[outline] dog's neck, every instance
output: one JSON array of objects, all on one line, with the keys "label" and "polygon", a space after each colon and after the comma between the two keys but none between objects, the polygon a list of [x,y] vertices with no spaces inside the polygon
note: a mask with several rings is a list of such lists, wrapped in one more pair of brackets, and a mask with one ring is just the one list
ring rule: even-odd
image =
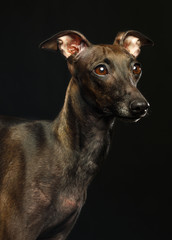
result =
[{"label": "dog's neck", "polygon": [[114,118],[110,117],[104,117],[96,112],[92,108],[84,99],[81,94],[78,84],[76,83],[76,79],[72,78],[70,82],[68,87],[64,104],[63,108],[59,116],[55,121],[54,128],[57,135],[60,140],[65,147],[67,151],[72,152],[72,155],[75,155],[76,164],[72,165],[77,169],[74,169],[74,176],[82,177],[82,181],[86,181],[89,183],[92,178],[95,174],[97,169],[107,154],[109,149],[112,128],[114,122]]}]

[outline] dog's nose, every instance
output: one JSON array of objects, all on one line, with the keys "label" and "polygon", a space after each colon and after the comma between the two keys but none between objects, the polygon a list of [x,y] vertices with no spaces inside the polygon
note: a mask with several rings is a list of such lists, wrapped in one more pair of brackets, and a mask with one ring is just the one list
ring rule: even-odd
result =
[{"label": "dog's nose", "polygon": [[130,109],[132,113],[132,114],[137,115],[142,115],[146,113],[149,107],[150,106],[148,102],[144,100],[135,100],[133,101],[132,101],[130,105]]}]

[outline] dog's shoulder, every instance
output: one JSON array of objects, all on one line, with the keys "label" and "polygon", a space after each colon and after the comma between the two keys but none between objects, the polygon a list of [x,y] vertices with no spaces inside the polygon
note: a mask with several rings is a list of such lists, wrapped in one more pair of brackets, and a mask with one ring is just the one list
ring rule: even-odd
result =
[{"label": "dog's shoulder", "polygon": [[26,122],[28,122],[28,120],[22,118],[7,116],[0,115],[0,129],[4,127],[7,127],[16,125]]},{"label": "dog's shoulder", "polygon": [[35,120],[28,120],[20,118],[14,117],[4,116],[0,116],[0,143],[1,147],[3,145],[8,146],[9,149],[14,143],[21,145],[23,146],[21,147],[25,147],[25,145],[40,147],[46,144],[47,141],[49,141],[51,133],[51,121]]}]

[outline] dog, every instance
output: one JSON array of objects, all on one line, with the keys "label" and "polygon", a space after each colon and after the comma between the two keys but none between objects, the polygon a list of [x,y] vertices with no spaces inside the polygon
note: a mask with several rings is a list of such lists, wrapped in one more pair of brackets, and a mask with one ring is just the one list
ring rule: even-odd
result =
[{"label": "dog", "polygon": [[137,60],[141,47],[145,45],[154,45],[151,40],[139,32],[132,30],[118,33],[113,44],[101,44],[97,45],[90,43],[84,35],[77,31],[67,30],[57,34],[40,44],[40,48],[56,52],[60,50],[67,60],[68,67],[72,77],[68,86],[63,107],[57,118],[53,121],[29,121],[21,119],[1,116],[0,121],[0,240],[43,240],[47,239],[58,240],[65,240],[74,225],[86,200],[87,189],[102,162],[106,157],[108,153],[115,119],[117,118],[133,122],[138,121],[148,113],[149,104],[137,88],[137,84],[141,76],[141,65]]}]

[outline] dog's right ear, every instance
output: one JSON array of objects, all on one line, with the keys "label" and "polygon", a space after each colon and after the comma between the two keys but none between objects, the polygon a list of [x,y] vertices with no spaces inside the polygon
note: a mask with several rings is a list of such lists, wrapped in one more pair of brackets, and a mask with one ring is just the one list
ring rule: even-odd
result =
[{"label": "dog's right ear", "polygon": [[76,31],[70,30],[66,30],[68,31],[62,31],[41,43],[40,46],[41,49],[47,49],[45,50],[55,51],[55,52],[59,49],[66,58],[70,57],[72,55],[77,55],[87,47],[90,46],[90,42],[85,38],[85,36],[80,33]]},{"label": "dog's right ear", "polygon": [[144,46],[149,45],[153,46],[153,41],[141,33],[137,31],[133,30],[128,30],[130,31],[122,32],[118,33],[115,39],[114,44],[117,44],[122,46],[131,54],[135,57],[137,57],[139,55],[141,47]]}]

